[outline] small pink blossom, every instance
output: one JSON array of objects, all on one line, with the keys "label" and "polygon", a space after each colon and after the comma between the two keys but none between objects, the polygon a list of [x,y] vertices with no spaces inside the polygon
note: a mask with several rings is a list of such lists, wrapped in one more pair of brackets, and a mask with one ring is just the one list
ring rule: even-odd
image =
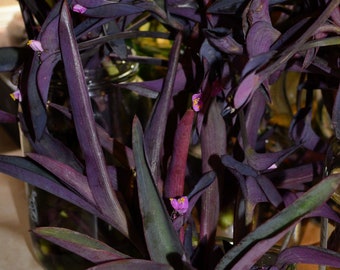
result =
[{"label": "small pink blossom", "polygon": [[74,12],[82,14],[86,12],[87,10],[87,8],[79,4],[75,4],[72,9]]},{"label": "small pink blossom", "polygon": [[11,96],[13,100],[19,100],[17,101],[22,102],[22,98],[21,93],[19,89],[17,89],[17,90],[10,94],[10,96]]},{"label": "small pink blossom", "polygon": [[197,112],[201,110],[203,106],[203,103],[201,99],[202,95],[201,93],[197,93],[192,96],[192,104],[193,110]]},{"label": "small pink blossom", "polygon": [[187,196],[183,196],[177,199],[173,198],[170,198],[170,202],[175,211],[176,211],[181,215],[185,214],[187,211],[189,206],[189,202]]},{"label": "small pink blossom", "polygon": [[270,170],[277,169],[278,168],[276,164],[274,163],[267,169]]},{"label": "small pink blossom", "polygon": [[43,52],[44,51],[42,47],[41,42],[37,40],[29,40],[27,43],[27,45],[31,47],[34,51],[41,52]]}]

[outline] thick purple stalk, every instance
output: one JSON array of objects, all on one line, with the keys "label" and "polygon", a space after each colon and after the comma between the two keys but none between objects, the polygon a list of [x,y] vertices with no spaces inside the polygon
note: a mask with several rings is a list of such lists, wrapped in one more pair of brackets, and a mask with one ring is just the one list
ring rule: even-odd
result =
[{"label": "thick purple stalk", "polygon": [[188,110],[182,118],[178,125],[175,136],[174,143],[174,147],[168,172],[167,177],[165,183],[164,192],[164,196],[167,198],[182,196],[184,192],[184,183],[187,164],[187,159],[191,137],[191,133],[194,116],[195,114],[193,110]]}]

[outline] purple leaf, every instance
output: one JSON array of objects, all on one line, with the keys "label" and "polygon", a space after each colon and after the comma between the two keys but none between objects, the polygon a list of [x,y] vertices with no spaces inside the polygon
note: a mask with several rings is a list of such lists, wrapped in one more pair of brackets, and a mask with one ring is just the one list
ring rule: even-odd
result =
[{"label": "purple leaf", "polygon": [[160,177],[160,169],[161,155],[163,147],[164,137],[171,101],[172,101],[173,89],[175,83],[178,64],[181,49],[182,37],[182,33],[179,32],[177,35],[170,53],[170,58],[168,71],[162,87],[162,90],[155,105],[151,116],[145,131],[144,142],[146,149],[147,160],[150,165],[150,169],[156,183]]},{"label": "purple leaf", "polygon": [[272,59],[276,52],[277,51],[270,51],[262,53],[261,53],[250,58],[246,64],[242,71],[242,77],[244,77],[252,72],[255,72],[261,68],[268,63]]},{"label": "purple leaf", "polygon": [[241,55],[243,52],[243,47],[237,42],[235,40],[232,36],[231,33],[227,33],[223,36],[221,38],[220,33],[216,34],[213,31],[209,30],[210,31],[206,31],[208,41],[215,47],[222,52],[229,54],[237,54]]},{"label": "purple leaf", "polygon": [[315,177],[320,177],[322,168],[321,169],[321,165],[315,164],[307,164],[283,170],[277,170],[270,172],[266,173],[265,176],[271,179],[275,184],[277,188],[282,189],[303,190],[307,189],[305,184],[312,182]]},{"label": "purple leaf", "polygon": [[[121,86],[127,89],[129,89],[136,92],[141,95],[144,96],[151,98],[157,98],[163,87],[165,79],[161,78],[163,79],[160,79],[149,81],[130,83],[123,83],[117,86]],[[181,64],[179,64],[178,67],[175,77],[172,96],[173,95],[175,95],[186,88],[188,79],[187,76],[188,71],[184,70]]]},{"label": "purple leaf", "polygon": [[130,15],[133,14],[140,13],[145,11],[145,8],[142,7],[142,5],[135,4],[113,3],[112,4],[100,5],[98,5],[95,7],[88,8],[86,12],[85,13],[86,16],[95,17],[105,18],[109,17],[112,18]]},{"label": "purple leaf", "polygon": [[246,164],[236,160],[231,156],[229,155],[223,155],[221,158],[222,163],[228,168],[236,170],[238,172],[243,175],[248,176],[256,177],[257,175],[257,173],[253,168]]},{"label": "purple leaf", "polygon": [[255,23],[260,22],[271,23],[271,20],[269,12],[269,0],[253,0],[255,1],[251,1],[251,2],[247,16],[249,21],[253,24],[251,25],[257,24]]},{"label": "purple leaf", "polygon": [[29,133],[26,125],[21,114],[19,114],[20,123],[21,125],[21,129],[28,140],[34,151],[39,154],[44,155],[52,159],[54,159],[66,164],[79,172],[83,173],[84,169],[82,164],[76,157],[74,153],[61,142],[55,138],[45,130],[42,135],[39,141],[34,141],[31,137]]},{"label": "purple leaf", "polygon": [[282,251],[279,255],[277,259],[276,265],[281,269],[288,264],[301,263],[312,264],[325,265],[333,267],[339,267],[340,263],[340,254],[334,251],[333,251],[319,247],[313,246],[296,246],[294,247],[288,248]]},{"label": "purple leaf", "polygon": [[325,152],[326,148],[326,143],[322,141],[322,140],[314,131],[312,127],[312,113],[311,108],[307,107],[299,110],[297,114],[294,118],[289,129],[289,133],[291,137],[296,143],[301,144],[306,148],[313,151]]},{"label": "purple leaf", "polygon": [[39,140],[42,136],[46,127],[47,117],[45,106],[41,99],[38,88],[36,79],[40,63],[39,56],[35,53],[31,59],[31,65],[25,67],[22,76],[22,82],[19,87],[24,97],[27,97],[27,100],[23,99],[23,110],[27,110],[25,117],[29,125],[32,125],[33,129],[30,131],[31,135],[34,140]]},{"label": "purple leaf", "polygon": [[164,196],[167,198],[182,196],[184,191],[184,184],[187,165],[187,158],[189,150],[189,146],[191,141],[191,132],[194,118],[195,114],[193,110],[187,110],[186,112],[178,124],[177,127],[174,140],[174,145],[170,164],[169,166],[164,188]]},{"label": "purple leaf", "polygon": [[266,107],[266,101],[265,97],[260,91],[256,91],[248,106],[245,117],[245,127],[247,134],[247,140],[249,145],[253,148],[255,148],[257,140],[258,140],[258,132]]},{"label": "purple leaf", "polygon": [[[280,35],[280,32],[273,28],[272,25],[266,22],[261,21],[256,23],[250,28],[250,29],[247,35],[246,43],[247,45],[247,50],[249,54],[250,57],[253,57],[259,54],[263,53],[268,52],[272,44],[277,40]],[[258,34],[261,33],[261,35]]]},{"label": "purple leaf", "polygon": [[85,209],[96,216],[103,217],[99,211],[88,202],[84,199],[70,190],[61,185],[58,181],[58,179],[48,172],[27,159],[21,157],[9,156],[0,156],[0,168],[1,172],[5,173],[11,176],[22,180],[28,183],[46,191],[71,203],[81,208]]},{"label": "purple leaf", "polygon": [[51,79],[53,72],[54,68],[56,65],[60,60],[60,55],[54,54],[52,54],[48,56],[50,57],[45,58],[44,61],[42,61],[37,73],[37,82],[39,90],[43,103],[46,104],[48,99],[48,94],[50,86]]},{"label": "purple leaf", "polygon": [[124,212],[113,189],[106,167],[103,153],[97,136],[94,118],[84,73],[79,53],[72,26],[72,19],[69,12],[68,4],[64,1],[61,12],[61,17],[59,27],[60,43],[62,58],[67,65],[65,65],[65,72],[68,86],[73,117],[76,130],[79,141],[86,165],[86,171],[90,187],[93,193],[94,198],[98,206],[104,214],[111,218],[111,224],[127,237],[129,234],[127,217]]},{"label": "purple leaf", "polygon": [[259,87],[262,81],[261,77],[257,74],[255,72],[251,72],[251,73],[241,80],[234,97],[234,109],[238,109],[247,103],[252,97],[254,93]]},{"label": "purple leaf", "polygon": [[[110,136],[107,131],[98,124],[96,124],[96,128],[99,140],[101,145],[108,153],[113,154],[116,159],[120,162],[120,164],[127,168],[135,168],[132,150],[115,139],[111,137]],[[49,103],[49,107],[50,106],[59,111],[66,117],[69,119],[72,119],[70,111],[65,107],[54,103]]]},{"label": "purple leaf", "polygon": [[200,239],[207,238],[207,243],[206,257],[207,259],[214,246],[218,219],[220,211],[219,180],[224,178],[224,168],[220,162],[220,156],[225,154],[227,150],[226,140],[227,134],[227,129],[223,118],[220,114],[221,104],[217,102],[216,98],[214,98],[211,103],[206,116],[206,120],[202,127],[201,136],[202,167],[202,172],[205,173],[215,169],[216,173],[217,180],[215,181],[208,187],[202,195],[201,202],[200,231]]},{"label": "purple leaf", "polygon": [[248,147],[245,151],[247,164],[257,171],[263,171],[269,169],[270,169],[270,167],[274,165],[276,167],[286,158],[291,154],[296,151],[299,147],[300,146],[293,146],[286,149],[277,152],[269,153],[257,153],[252,149]]},{"label": "purple leaf", "polygon": [[101,263],[116,260],[121,260],[130,257],[114,249],[104,243],[100,241],[90,237],[84,234],[64,228],[50,227],[40,227],[33,230],[33,233],[76,254],[94,263]]},{"label": "purple leaf", "polygon": [[259,175],[257,178],[258,185],[260,186],[267,198],[269,202],[270,202],[276,207],[277,207],[283,202],[282,197],[275,186],[270,179],[263,175]]},{"label": "purple leaf", "polygon": [[56,176],[69,188],[77,192],[84,197],[87,201],[93,205],[95,205],[95,200],[94,202],[93,196],[89,187],[86,176],[80,173],[71,167],[67,165],[47,157],[33,153],[27,153],[27,156],[38,163],[46,169],[48,170]]},{"label": "purple leaf", "polygon": [[140,259],[122,259],[124,260],[119,260],[112,262],[110,262],[92,267],[87,269],[90,270],[109,270],[113,269],[118,270],[129,270],[133,269],[154,270],[169,270],[173,269],[170,265],[166,264],[156,263],[158,262],[144,260]]}]

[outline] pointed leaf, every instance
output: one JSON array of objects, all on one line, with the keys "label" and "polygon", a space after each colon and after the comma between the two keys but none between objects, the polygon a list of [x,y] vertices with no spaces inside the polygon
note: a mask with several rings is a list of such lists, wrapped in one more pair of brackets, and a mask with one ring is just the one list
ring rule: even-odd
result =
[{"label": "pointed leaf", "polygon": [[63,186],[59,183],[57,178],[47,171],[38,166],[33,162],[21,157],[9,156],[0,156],[0,171],[7,174],[11,176],[22,180],[37,187],[65,200],[70,202],[79,207],[85,209],[94,215],[101,216],[98,210],[94,208],[91,204],[78,195]]},{"label": "pointed leaf", "polygon": [[64,182],[68,187],[81,195],[91,204],[95,205],[95,200],[94,202],[93,196],[88,184],[86,176],[73,169],[72,167],[42,155],[40,155],[33,153],[26,153],[30,158],[37,162],[56,176]]},{"label": "pointed leaf", "polygon": [[94,263],[101,263],[109,261],[118,260],[130,257],[114,249],[102,242],[88,236],[84,234],[64,228],[50,227],[40,227],[33,230],[34,234],[62,247],[90,261]]},{"label": "pointed leaf", "polygon": [[161,263],[171,264],[177,269],[181,264],[181,259],[183,255],[183,249],[178,237],[172,225],[166,209],[147,165],[143,145],[143,133],[141,125],[136,116],[133,122],[133,150],[136,166],[137,179],[138,195],[144,230],[145,238],[150,256],[152,260]]},{"label": "pointed leaf", "polygon": [[96,126],[89,96],[83,68],[72,26],[72,19],[69,10],[68,2],[64,0],[61,12],[61,17],[59,27],[60,43],[62,58],[67,65],[65,65],[65,72],[68,86],[73,117],[76,130],[79,141],[86,165],[86,171],[91,189],[95,200],[102,212],[112,219],[111,224],[126,236],[128,236],[128,224],[127,217],[124,212],[112,187],[110,179],[107,171],[103,153],[96,132]]},{"label": "pointed leaf", "polygon": [[253,168],[246,164],[238,161],[236,160],[231,156],[227,154],[221,157],[221,160],[223,164],[224,165],[228,168],[234,169],[235,170],[239,172],[240,174],[248,176],[256,177],[257,175],[257,173]]},{"label": "pointed leaf", "polygon": [[164,140],[164,136],[173,93],[173,89],[175,82],[177,69],[180,56],[181,47],[182,41],[182,34],[180,31],[176,36],[170,55],[169,66],[167,74],[163,85],[162,90],[155,105],[151,116],[146,128],[144,142],[146,149],[146,154],[148,162],[150,165],[150,169],[155,181],[158,181],[160,174],[160,166],[162,149]]},{"label": "pointed leaf", "polygon": [[[255,244],[261,240],[268,238],[273,235],[278,234],[295,222],[323,203],[333,194],[340,182],[340,175],[331,175],[321,181],[293,203],[287,207],[263,224],[243,238],[240,243],[227,252],[216,267],[216,270],[221,270],[226,268],[230,269],[235,264],[236,258],[250,249]],[[249,268],[253,265],[249,262]]]},{"label": "pointed leaf", "polygon": [[319,247],[313,246],[297,246],[295,247],[287,248],[280,253],[277,259],[276,265],[281,269],[284,266],[288,264],[300,263],[311,264],[325,265],[335,267],[339,267],[340,263],[340,254],[337,252]]},{"label": "pointed leaf", "polygon": [[110,262],[92,267],[86,270],[113,270],[111,269],[118,270],[129,270],[133,269],[154,270],[173,270],[173,268],[169,265],[159,263],[151,261],[144,260],[138,259],[121,259],[123,260],[113,261],[115,262]]}]

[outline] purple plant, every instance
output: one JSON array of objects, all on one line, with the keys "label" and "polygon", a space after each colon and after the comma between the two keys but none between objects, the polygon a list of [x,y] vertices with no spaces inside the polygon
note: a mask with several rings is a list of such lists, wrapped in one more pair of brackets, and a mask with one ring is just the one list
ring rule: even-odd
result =
[{"label": "purple plant", "polygon": [[[291,264],[308,263],[339,267],[340,261],[338,232],[340,217],[332,208],[329,199],[336,190],[340,180],[336,173],[338,149],[327,150],[331,140],[324,132],[325,116],[329,117],[335,140],[340,140],[339,53],[340,14],[339,1],[229,0],[208,1],[180,0],[157,1],[59,0],[51,6],[42,0],[31,1],[19,0],[29,40],[26,48],[0,48],[0,72],[20,72],[19,89],[13,94],[22,108],[16,116],[0,110],[0,118],[3,123],[18,121],[33,150],[26,157],[0,156],[0,171],[23,180],[63,199],[89,212],[114,228],[130,242],[132,251],[112,247],[108,244],[67,228],[43,227],[34,229],[33,233],[77,254],[94,263],[92,269],[257,269],[285,269]],[[143,78],[143,82],[127,82],[113,86],[151,99],[153,106],[146,125],[142,125],[138,115],[124,125],[132,127],[132,139],[127,146],[112,138],[95,120],[84,72],[87,67],[98,67],[104,55],[114,59],[140,63],[149,67],[161,66],[167,71],[154,78]],[[331,219],[336,228],[327,246],[283,246],[272,265],[256,265],[259,260],[300,222],[306,218]],[[72,122],[81,154],[54,136],[47,124],[50,119],[46,105]],[[132,54],[130,49],[140,37],[168,40],[171,45],[166,59],[151,55]],[[50,85],[61,65],[65,75],[70,108],[49,102]],[[227,208],[233,211],[233,236],[219,243],[217,230]],[[255,213],[263,205],[269,206],[271,215],[252,228],[251,224],[259,216]],[[139,27],[151,21],[163,26],[165,31],[141,31]],[[288,86],[288,75],[293,73],[298,80],[297,86]],[[122,189],[127,174],[133,183],[127,191]]]}]

